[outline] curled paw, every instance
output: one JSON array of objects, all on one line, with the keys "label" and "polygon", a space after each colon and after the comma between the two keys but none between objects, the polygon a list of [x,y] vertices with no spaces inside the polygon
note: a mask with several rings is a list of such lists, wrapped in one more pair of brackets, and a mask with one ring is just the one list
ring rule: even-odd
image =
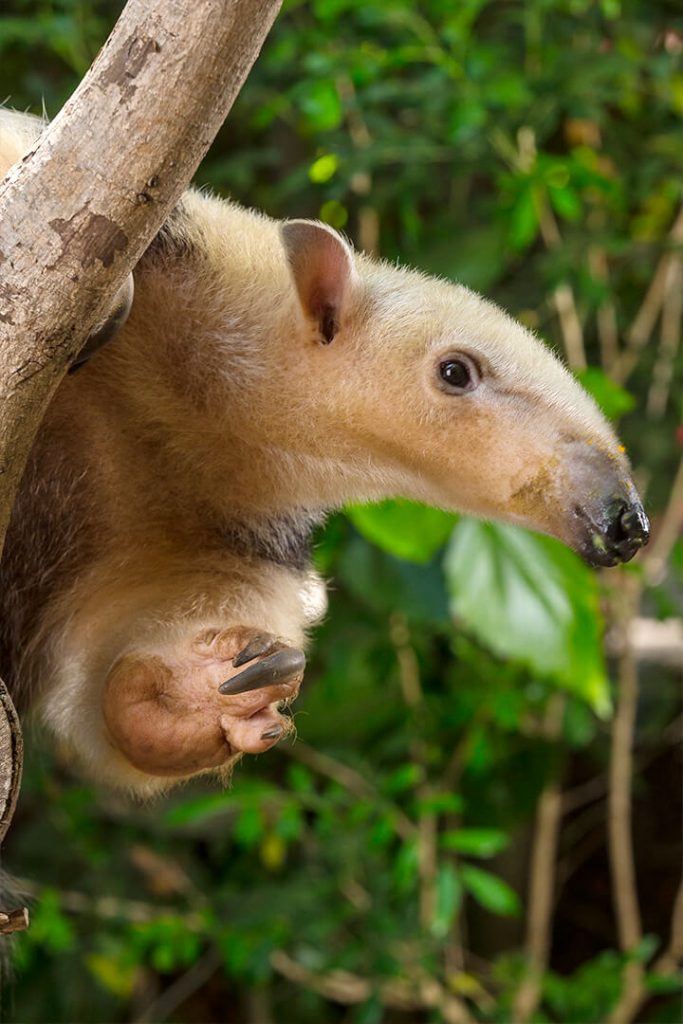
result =
[{"label": "curled paw", "polygon": [[226,765],[240,753],[257,753],[269,749],[291,730],[291,720],[280,711],[297,696],[306,663],[303,652],[271,634],[240,626],[201,633],[188,645],[150,655],[128,654],[112,668],[105,687],[104,716],[111,741],[137,769],[156,775],[183,777]]}]

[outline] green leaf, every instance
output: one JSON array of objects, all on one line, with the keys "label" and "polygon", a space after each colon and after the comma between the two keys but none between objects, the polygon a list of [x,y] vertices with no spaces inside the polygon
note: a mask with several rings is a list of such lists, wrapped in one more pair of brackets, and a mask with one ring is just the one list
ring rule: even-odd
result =
[{"label": "green leaf", "polygon": [[348,210],[339,200],[331,199],[322,204],[319,213],[321,220],[338,230],[344,227],[348,220]]},{"label": "green leaf", "polygon": [[442,848],[463,854],[481,857],[491,857],[502,851],[509,843],[508,836],[499,829],[458,829],[444,832],[440,839],[440,844]]},{"label": "green leaf", "polygon": [[636,403],[635,398],[630,393],[610,379],[601,369],[594,367],[590,367],[575,374],[582,385],[595,400],[603,412],[609,419],[616,420],[633,409]]},{"label": "green leaf", "polygon": [[580,219],[583,211],[581,201],[579,196],[573,188],[569,186],[558,187],[551,184],[548,188],[548,192],[552,206],[559,215],[570,222],[575,222]]},{"label": "green leaf", "polygon": [[314,183],[325,183],[333,177],[338,167],[338,159],[336,154],[325,154],[316,159],[309,169],[309,178]]},{"label": "green leaf", "polygon": [[322,132],[331,130],[338,127],[342,118],[342,108],[338,93],[332,81],[323,79],[315,82],[305,82],[300,89],[300,106],[306,116],[310,130]]},{"label": "green leaf", "polygon": [[500,878],[480,868],[468,864],[461,867],[461,876],[463,885],[480,904],[486,909],[501,916],[517,916],[520,912],[520,902],[516,893]]},{"label": "green leaf", "polygon": [[507,525],[486,523],[464,518],[456,526],[447,552],[445,566],[454,614],[459,622],[500,657],[519,660],[541,676],[545,676],[589,702],[598,713],[605,714],[609,708],[609,692],[602,651],[602,624],[596,578],[575,555],[557,541]]},{"label": "green leaf", "polygon": [[518,250],[522,250],[528,247],[535,239],[538,229],[538,216],[532,184],[530,180],[520,192],[510,212],[509,219],[509,236],[511,245]]},{"label": "green leaf", "polygon": [[346,513],[356,529],[372,543],[391,554],[405,560],[422,564],[429,562],[438,550],[447,540],[457,519],[455,515],[434,508],[404,500],[388,500],[378,504],[346,506]]},{"label": "green leaf", "polygon": [[437,873],[436,896],[436,906],[431,928],[433,935],[438,938],[444,938],[448,933],[462,902],[462,886],[457,873],[452,864],[447,863],[440,866]]}]

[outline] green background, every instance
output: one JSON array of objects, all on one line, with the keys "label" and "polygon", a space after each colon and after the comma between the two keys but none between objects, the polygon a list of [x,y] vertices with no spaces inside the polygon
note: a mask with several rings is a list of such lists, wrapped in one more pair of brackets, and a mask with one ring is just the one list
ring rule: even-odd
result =
[{"label": "green background", "polygon": [[[642,924],[635,947],[622,951],[612,892],[615,856],[607,840],[614,719],[634,659],[614,653],[635,612],[652,620],[680,617],[683,561],[681,542],[667,546],[665,570],[649,577],[639,565],[595,575],[554,541],[398,502],[336,514],[316,541],[315,562],[332,584],[329,616],[315,633],[304,692],[295,706],[299,741],[242,764],[229,791],[194,784],[151,806],[135,806],[74,779],[29,729],[25,788],[2,861],[31,895],[32,928],[14,941],[14,980],[3,985],[3,1019],[22,1021],[227,1021],[248,1024],[367,1024],[457,1020],[463,1008],[476,1021],[509,1021],[529,962],[525,936],[539,796],[561,792],[563,803],[543,947],[548,959],[530,1020],[603,1022],[624,997],[629,965],[639,971],[640,1001],[622,1020],[680,1021],[680,987],[658,960],[669,941],[681,856],[681,665],[635,658],[639,692],[633,744],[633,847]],[[683,15],[679,3],[572,0],[421,0],[296,0],[285,4],[259,60],[196,180],[272,215],[321,217],[365,248],[483,290],[561,351],[566,331],[556,312],[557,288],[572,298],[590,366],[581,378],[620,427],[656,528],[663,523],[681,456],[680,249],[669,233],[680,209],[683,142]],[[0,100],[53,117],[82,77],[122,7],[122,3],[5,0],[0,15]],[[620,354],[662,258],[669,261],[663,317],[656,317],[625,378]]]}]

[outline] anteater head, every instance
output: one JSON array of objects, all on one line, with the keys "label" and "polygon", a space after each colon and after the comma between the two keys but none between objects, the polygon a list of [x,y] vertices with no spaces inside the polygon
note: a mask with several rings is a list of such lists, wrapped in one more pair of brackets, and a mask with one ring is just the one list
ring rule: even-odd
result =
[{"label": "anteater head", "polygon": [[610,565],[629,560],[648,540],[649,526],[622,446],[592,399],[541,341],[502,311],[466,288],[354,255],[343,239],[324,225],[294,220],[281,226],[281,234],[302,310],[302,336],[308,352],[302,355],[302,371],[315,381],[315,417],[329,440],[334,453],[347,460],[355,449],[373,460],[383,479],[383,492],[422,500],[438,506],[520,524],[553,535],[574,548],[592,565]]}]

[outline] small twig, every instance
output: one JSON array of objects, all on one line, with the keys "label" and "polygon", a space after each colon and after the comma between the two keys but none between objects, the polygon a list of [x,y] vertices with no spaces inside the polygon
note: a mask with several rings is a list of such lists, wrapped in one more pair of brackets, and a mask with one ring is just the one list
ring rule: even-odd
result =
[{"label": "small twig", "polygon": [[683,521],[683,457],[679,465],[672,487],[666,509],[660,522],[656,537],[653,542],[643,555],[642,562],[647,580],[651,585],[661,582],[665,573],[668,559],[679,535]]},{"label": "small twig", "polygon": [[[624,634],[623,647],[618,664],[618,699],[613,728],[609,773],[608,818],[609,850],[613,896],[620,947],[627,954],[633,954],[642,940],[642,932],[633,849],[631,810],[631,789],[633,773],[633,741],[638,691],[637,668],[628,636],[628,623],[633,616],[639,595],[639,586],[635,582],[627,590],[620,615],[620,624]],[[609,1018],[609,1024],[626,1024],[642,999],[643,965],[639,961],[629,960],[624,967],[622,993]]]},{"label": "small twig", "polygon": [[647,414],[654,419],[659,419],[664,415],[670,391],[675,359],[681,341],[681,316],[683,312],[683,262],[679,256],[669,261],[664,290],[659,351],[654,368],[647,401]]},{"label": "small twig", "polygon": [[[597,326],[601,363],[604,370],[609,375],[619,356],[619,336],[616,310],[612,299],[605,299],[599,306],[597,312]],[[593,277],[607,287],[609,283],[609,269],[607,257],[605,250],[596,246],[590,249],[588,255],[589,266]]]},{"label": "small twig", "polygon": [[[562,799],[560,781],[553,778],[543,790],[538,802],[530,866],[526,942],[527,972],[516,994],[513,1010],[514,1024],[525,1024],[535,1012],[540,998],[542,978],[549,958],[556,870],[556,859],[559,831],[562,818]],[[550,742],[559,739],[566,703],[564,696],[558,693],[553,695],[547,706],[544,734]]]},{"label": "small twig", "polygon": [[683,961],[683,879],[682,877],[674,903],[672,915],[670,940],[667,948],[656,961],[652,969],[654,973],[668,976],[674,974]]},{"label": "small twig", "polygon": [[183,974],[177,979],[144,1009],[134,1020],[134,1024],[160,1024],[170,1016],[209,980],[222,964],[222,958],[219,952],[212,947]]},{"label": "small twig", "polygon": [[[575,371],[585,370],[587,366],[583,331],[573,290],[567,282],[562,282],[556,286],[553,292],[553,301],[559,320],[566,359],[571,369]],[[543,201],[538,203],[538,216],[541,233],[544,243],[549,251],[555,251],[561,248],[563,243],[557,222],[547,202]]]},{"label": "small twig", "polygon": [[[666,284],[671,264],[676,258],[675,252],[666,251],[660,258],[644,298],[629,329],[626,333],[626,343],[619,359],[613,366],[611,375],[617,383],[624,384],[636,366],[641,352],[650,338],[662,307],[666,290]],[[668,241],[674,248],[683,244],[683,206],[682,206],[669,232]]]},{"label": "small twig", "polygon": [[0,912],[0,935],[6,935],[25,930],[29,927],[29,913],[27,907],[23,907],[9,912]]},{"label": "small twig", "polygon": [[[436,907],[437,849],[437,817],[435,813],[423,810],[419,813],[417,845],[418,853],[418,870],[420,881],[420,923],[425,930],[429,929],[434,919]],[[420,677],[419,666],[415,652],[410,642],[410,636],[405,616],[401,613],[395,613],[391,619],[391,637],[398,663],[401,689],[406,706],[414,713],[423,705],[424,697]],[[410,745],[412,760],[422,768],[425,780],[419,788],[419,796],[423,798],[430,796],[430,789],[426,779],[426,754],[424,741],[416,737]]]},{"label": "small twig", "polygon": [[357,770],[330,756],[314,749],[297,739],[295,744],[284,745],[281,749],[289,756],[322,775],[335,781],[362,800],[370,801],[377,806],[388,806],[392,813],[397,834],[405,841],[412,840],[416,838],[416,826],[401,809],[389,801]]},{"label": "small twig", "polygon": [[[354,85],[350,77],[343,75],[337,79],[337,90],[341,100],[346,107],[346,118],[352,143],[356,150],[361,151],[366,150],[371,144],[372,140],[369,130],[360,110]],[[379,251],[379,220],[376,209],[366,201],[361,204],[358,214],[358,239],[361,250],[376,256]],[[352,191],[359,196],[365,198],[372,193],[372,175],[367,171],[356,171],[353,175],[350,183]]]},{"label": "small twig", "polygon": [[[562,282],[556,286],[553,292],[553,302],[559,320],[565,354],[570,368],[576,371],[584,370],[587,366],[583,333],[573,290],[567,282]],[[542,239],[547,249],[552,252],[562,248],[563,240],[555,217],[545,198],[534,191],[534,199]],[[517,132],[518,152],[517,167],[528,174],[536,161],[536,142],[534,130],[528,126],[524,126]]]},{"label": "small twig", "polygon": [[392,979],[388,981],[369,979],[345,970],[336,970],[321,974],[310,970],[281,950],[277,950],[271,956],[271,963],[274,969],[288,980],[307,988],[329,1000],[345,1005],[354,1005],[366,1002],[375,994],[385,1007],[402,1011],[415,1011],[427,1009],[437,1009],[449,1024],[474,1024],[465,1004],[447,992],[441,984],[432,977],[413,979]]},{"label": "small twig", "polygon": [[[185,927],[195,932],[203,932],[207,925],[202,915],[196,912],[180,913],[177,907],[151,904],[141,901],[135,901],[109,896],[94,898],[75,890],[59,890],[60,906],[66,911],[78,914],[87,914],[103,919],[122,919],[134,924],[144,924],[164,916],[181,917]],[[31,879],[16,879],[22,893],[39,901],[46,887],[37,885]]]}]

